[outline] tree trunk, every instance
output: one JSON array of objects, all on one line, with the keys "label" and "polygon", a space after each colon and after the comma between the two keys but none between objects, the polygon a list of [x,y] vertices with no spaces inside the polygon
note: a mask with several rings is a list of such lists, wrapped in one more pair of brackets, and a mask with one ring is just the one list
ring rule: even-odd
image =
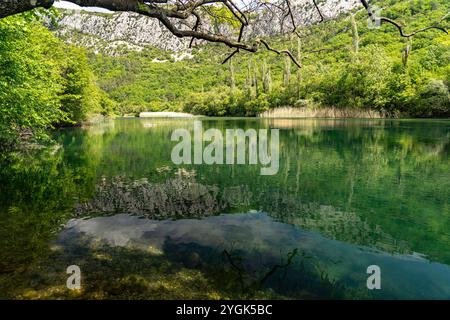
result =
[{"label": "tree trunk", "polygon": [[50,8],[53,4],[55,0],[0,0],[0,19],[14,14],[20,13],[31,10],[38,7]]}]

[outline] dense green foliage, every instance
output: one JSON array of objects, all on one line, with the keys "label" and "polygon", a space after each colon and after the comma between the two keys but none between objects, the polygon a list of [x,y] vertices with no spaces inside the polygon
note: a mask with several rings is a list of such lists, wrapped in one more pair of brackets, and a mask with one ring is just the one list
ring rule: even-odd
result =
[{"label": "dense green foliage", "polygon": [[[394,26],[385,23],[378,29],[368,29],[367,15],[362,9],[354,13],[354,20],[348,14],[338,19],[300,30],[301,40],[294,36],[272,39],[273,46],[279,48],[288,47],[302,62],[304,68],[298,69],[285,58],[263,50],[256,54],[241,53],[232,59],[232,64],[220,65],[229,52],[223,46],[210,44],[193,50],[194,59],[174,62],[166,53],[153,49],[138,53],[130,53],[117,57],[92,55],[101,87],[119,104],[121,113],[134,113],[142,111],[179,110],[208,115],[253,116],[262,111],[279,106],[302,106],[375,109],[389,115],[437,117],[450,115],[449,84],[450,64],[449,36],[442,32],[434,30],[418,34],[409,40],[399,36],[398,31]],[[386,7],[383,14],[400,22],[409,31],[432,24],[442,18],[450,8],[448,1],[441,0],[429,1],[385,1],[377,3]],[[448,17],[441,24],[448,25]],[[165,63],[152,61],[166,59]]]},{"label": "dense green foliage", "polygon": [[[5,156],[3,151],[22,139],[47,138],[48,129],[81,123],[98,114],[134,114],[141,111],[176,110],[208,115],[252,116],[278,106],[375,109],[388,114],[433,117],[450,115],[449,97],[450,71],[449,37],[434,30],[407,40],[400,38],[392,25],[369,31],[364,11],[301,30],[301,40],[291,37],[272,39],[273,47],[289,47],[300,59],[304,68],[297,70],[290,60],[264,51],[253,54],[240,53],[224,66],[220,64],[227,55],[223,46],[209,44],[195,49],[191,60],[176,61],[169,53],[151,48],[118,56],[97,55],[64,43],[50,32],[34,12],[0,20],[0,298],[232,298],[359,298],[350,288],[361,281],[355,269],[364,271],[367,265],[399,261],[385,275],[384,290],[367,294],[387,298],[443,297],[446,281],[436,281],[449,274],[450,257],[448,232],[450,224],[449,123],[441,120],[313,120],[271,119],[203,120],[204,128],[280,128],[280,170],[276,176],[260,176],[259,166],[174,166],[169,155],[174,143],[167,138],[180,123],[192,129],[191,120],[130,120],[106,121],[87,128],[65,129],[53,136],[59,145]],[[296,257],[288,272],[279,270],[263,285],[261,278],[270,271],[270,264],[253,263],[250,269],[236,270],[214,243],[176,243],[167,238],[163,250],[110,246],[68,239],[63,248],[56,237],[69,219],[108,215],[129,211],[156,220],[169,218],[194,221],[192,212],[236,221],[236,225],[216,224],[215,234],[234,235],[224,238],[223,248],[237,248],[236,259],[266,256],[278,266],[281,252],[299,247],[309,254]],[[444,0],[420,1],[392,2],[384,14],[413,29],[440,19],[450,7]],[[65,268],[76,261],[84,271],[86,284],[80,292],[67,291]],[[422,263],[424,278],[412,259],[421,254],[432,263]],[[253,215],[257,233],[244,222]],[[266,233],[268,242],[257,240]],[[211,230],[211,224],[196,231]],[[302,242],[293,236],[299,230]]]},{"label": "dense green foliage", "polygon": [[[364,110],[376,110],[388,116],[441,117],[450,115],[449,85],[450,81],[450,63],[449,36],[435,29],[419,34],[410,39],[402,38],[392,25],[384,24],[379,29],[369,29],[364,9],[336,19],[301,29],[299,38],[289,35],[270,40],[274,47],[288,47],[303,65],[300,70],[287,58],[262,50],[256,54],[241,52],[225,65],[220,64],[229,53],[223,45],[209,44],[193,48],[193,58],[180,60],[170,53],[150,47],[141,52],[123,52],[117,56],[89,53],[82,49],[64,43],[43,26],[39,14],[32,12],[0,20],[0,146],[9,148],[20,137],[44,137],[48,129],[56,126],[77,124],[90,119],[99,114],[136,114],[143,111],[173,110],[213,116],[254,116],[266,110],[281,106],[350,108]],[[377,4],[385,6],[383,14],[407,26],[407,31],[429,25],[441,19],[450,8],[446,0],[383,1]],[[448,16],[440,24],[448,25]]]},{"label": "dense green foliage", "polygon": [[85,50],[67,45],[57,38],[46,28],[41,23],[37,14],[33,12],[0,20],[0,145],[7,148],[14,144],[18,136],[24,138],[28,137],[42,138],[46,136],[47,129],[59,125],[70,125],[86,120],[94,114],[108,112],[105,108],[108,104],[109,98],[96,86],[94,73],[90,70]]}]

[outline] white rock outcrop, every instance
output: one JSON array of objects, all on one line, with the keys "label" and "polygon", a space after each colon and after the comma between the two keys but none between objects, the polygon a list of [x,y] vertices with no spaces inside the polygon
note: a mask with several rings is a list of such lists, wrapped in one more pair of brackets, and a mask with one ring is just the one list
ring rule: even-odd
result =
[{"label": "white rock outcrop", "polygon": [[[181,39],[174,36],[158,21],[135,13],[121,12],[109,14],[75,10],[62,10],[62,15],[55,29],[56,33],[68,42],[94,49],[95,51],[113,55],[120,54],[122,49],[139,51],[148,46],[153,46],[160,49],[178,52],[177,56],[189,59],[190,54],[182,54],[188,50],[189,39]],[[272,13],[268,11],[261,14],[253,20],[250,27],[245,30],[244,38],[249,39],[262,36],[272,36],[286,32],[292,28],[289,18],[282,23]],[[359,5],[359,0],[324,0],[317,3],[326,19],[332,18],[355,8]],[[320,17],[311,0],[294,0],[295,19],[298,25],[306,25],[318,21]],[[235,34],[230,26],[224,25],[214,26],[206,20],[201,28],[227,35]],[[187,26],[178,22],[177,28],[186,28]]]}]

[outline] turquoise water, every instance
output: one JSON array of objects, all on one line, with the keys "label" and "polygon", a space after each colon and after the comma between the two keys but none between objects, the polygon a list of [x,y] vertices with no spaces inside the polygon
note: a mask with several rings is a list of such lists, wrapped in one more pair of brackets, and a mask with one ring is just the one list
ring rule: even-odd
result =
[{"label": "turquoise water", "polygon": [[[60,147],[51,146],[20,155],[2,165],[0,205],[1,225],[0,298],[192,298],[383,299],[450,299],[450,121],[437,120],[214,119],[202,118],[203,131],[213,127],[224,133],[226,129],[280,129],[278,174],[266,176],[260,174],[261,165],[173,165],[170,152],[177,143],[171,141],[171,133],[180,127],[193,131],[193,120],[137,119],[113,120],[89,127],[61,130],[54,136]],[[79,265],[83,276],[81,292],[71,292],[65,286],[65,268],[73,264]],[[381,289],[369,290],[366,285],[369,265],[378,265],[381,271]]]}]

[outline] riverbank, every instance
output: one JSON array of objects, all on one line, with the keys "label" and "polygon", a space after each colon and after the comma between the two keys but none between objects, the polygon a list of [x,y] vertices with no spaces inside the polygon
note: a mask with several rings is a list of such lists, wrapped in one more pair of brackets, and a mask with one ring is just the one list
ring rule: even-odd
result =
[{"label": "riverbank", "polygon": [[194,115],[189,113],[175,112],[168,111],[165,111],[161,112],[143,112],[139,113],[139,117],[142,118],[149,118],[147,117],[154,118],[191,118],[196,116]]},{"label": "riverbank", "polygon": [[385,118],[387,117],[380,112],[375,110],[364,110],[353,108],[349,108],[341,109],[329,107],[317,108],[303,107],[299,108],[291,107],[279,107],[264,112],[258,115],[258,117],[267,118],[371,118],[376,119]]},{"label": "riverbank", "polygon": [[[340,109],[342,108],[324,107],[319,108],[309,107],[278,107],[266,111],[257,115],[257,117],[264,118],[371,118],[376,119],[387,118],[384,114],[375,110],[364,110],[353,108],[348,108]],[[207,116],[205,115],[195,115],[190,113],[167,111],[163,111],[159,112],[141,112],[136,116],[140,118],[189,118]]]}]

